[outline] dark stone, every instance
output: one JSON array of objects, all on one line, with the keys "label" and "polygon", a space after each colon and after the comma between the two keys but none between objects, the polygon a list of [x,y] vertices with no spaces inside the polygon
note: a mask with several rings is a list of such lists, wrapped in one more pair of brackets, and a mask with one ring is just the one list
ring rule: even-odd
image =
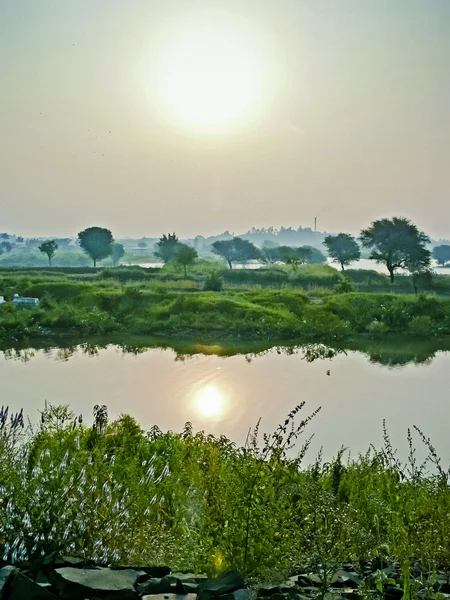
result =
[{"label": "dark stone", "polygon": [[165,577],[161,579],[157,578],[152,578],[142,583],[138,584],[137,588],[140,594],[169,594],[174,593],[175,588],[175,584],[173,584],[168,580],[169,579]]},{"label": "dark stone", "polygon": [[60,554],[57,550],[39,561],[35,561],[32,571],[36,572],[40,570],[47,574],[57,568],[67,567],[82,568],[93,568],[95,563],[91,560],[87,560]]},{"label": "dark stone", "polygon": [[401,600],[403,596],[403,589],[399,587],[385,587],[384,592],[384,596],[385,600]]},{"label": "dark stone", "polygon": [[150,578],[156,578],[160,579],[170,574],[172,570],[168,567],[164,566],[112,566],[111,569],[114,570],[131,570],[142,571],[146,573]]},{"label": "dark stone", "polygon": [[17,567],[11,566],[5,566],[0,569],[0,600],[6,597],[11,581],[18,571]]},{"label": "dark stone", "polygon": [[124,570],[114,570],[106,568],[86,569],[82,569],[70,567],[65,567],[54,570],[53,580],[58,591],[61,597],[69,599],[90,597],[93,595],[101,598],[127,600],[134,600],[138,597],[135,587],[140,575],[139,571],[130,569]]},{"label": "dark stone", "polygon": [[280,591],[280,586],[278,585],[269,585],[259,589],[258,594],[259,596],[264,597],[272,596],[273,594],[281,592]]},{"label": "dark stone", "polygon": [[231,593],[245,586],[245,583],[239,571],[237,570],[229,570],[218,577],[213,579],[207,579],[198,584],[197,591],[200,599],[203,594],[205,597],[210,595],[215,596]]},{"label": "dark stone", "polygon": [[331,587],[337,587],[358,588],[362,582],[355,571],[348,571],[341,569],[336,572],[333,576],[331,582]]},{"label": "dark stone", "polygon": [[321,583],[321,579],[319,575],[317,574],[311,573],[313,574],[305,574],[299,575],[297,581],[297,585],[301,586],[302,587],[320,587]]},{"label": "dark stone", "polygon": [[56,600],[56,596],[46,589],[21,573],[16,574],[11,583],[10,590],[8,596],[8,600]]},{"label": "dark stone", "polygon": [[196,600],[196,594],[180,595],[169,593],[168,594],[144,595],[141,600]]},{"label": "dark stone", "polygon": [[220,600],[250,600],[250,590],[243,588],[241,588],[229,594],[223,595],[220,598]]}]

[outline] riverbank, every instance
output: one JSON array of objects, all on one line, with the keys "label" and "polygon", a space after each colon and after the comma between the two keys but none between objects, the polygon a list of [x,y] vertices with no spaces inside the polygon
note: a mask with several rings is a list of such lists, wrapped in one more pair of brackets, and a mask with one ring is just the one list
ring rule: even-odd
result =
[{"label": "riverbank", "polygon": [[[448,518],[450,507],[449,474],[436,455],[433,446],[417,428],[407,435],[412,451],[406,465],[398,460],[386,430],[382,449],[369,448],[366,454],[351,458],[342,450],[326,464],[319,458],[309,466],[302,461],[314,418],[303,405],[295,407],[273,434],[262,435],[257,425],[242,448],[229,439],[194,431],[188,422],[180,433],[161,431],[156,425],[145,432],[130,415],[109,421],[106,406],[94,407],[94,421],[74,414],[68,407],[48,405],[34,428],[23,427],[28,420],[21,414],[0,414],[0,501],[6,510],[0,511],[0,548],[4,562],[19,563],[57,552],[106,565],[171,565],[174,570],[204,572],[214,577],[227,568],[239,568],[245,575],[278,584],[294,573],[307,577],[300,584],[308,597],[323,595],[334,584],[355,589],[359,593],[395,587],[394,596],[410,598],[426,588],[437,592],[442,586],[442,573],[449,569]],[[425,444],[429,456],[423,465],[416,462],[414,445]],[[296,444],[299,455],[293,458],[290,448]],[[276,593],[290,593],[284,588]]]},{"label": "riverbank", "polygon": [[192,339],[207,341],[215,339],[272,342],[283,339],[295,344],[310,342],[333,343],[391,335],[444,338],[450,334],[450,299],[431,296],[363,293],[346,293],[330,295],[319,300],[312,298],[304,292],[291,290],[228,290],[220,292],[176,292],[159,289],[138,289],[132,286],[119,288],[90,283],[45,281],[18,285],[20,295],[40,298],[40,308],[17,307],[8,302],[0,306],[0,343],[13,343],[23,340],[50,338],[59,335],[88,336],[144,335]]}]

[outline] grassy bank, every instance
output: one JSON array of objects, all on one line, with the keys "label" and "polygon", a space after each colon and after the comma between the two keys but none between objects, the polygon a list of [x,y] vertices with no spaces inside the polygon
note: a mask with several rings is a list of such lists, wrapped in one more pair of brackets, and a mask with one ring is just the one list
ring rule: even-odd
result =
[{"label": "grassy bank", "polygon": [[[188,288],[172,289],[164,285],[164,281],[147,280],[154,272],[144,272],[145,279],[136,282],[120,281],[120,272],[108,271],[104,273],[89,268],[75,274],[66,269],[62,271],[0,273],[0,295],[10,298],[15,294],[41,298],[40,309],[18,308],[9,303],[0,305],[0,342],[12,343],[22,340],[59,335],[98,335],[107,336],[132,334],[194,338],[198,340],[219,339],[239,339],[263,341],[287,340],[298,343],[311,341],[333,343],[364,337],[375,338],[389,334],[418,337],[443,337],[450,334],[450,298],[423,295],[345,292],[348,288],[338,283],[334,293],[318,294],[315,285],[309,292],[296,289],[275,290],[252,288],[225,289],[221,292],[205,292],[189,288],[190,282],[184,281]],[[327,267],[332,274],[337,272]]]},{"label": "grassy bank", "polygon": [[[155,426],[146,433],[129,415],[110,422],[105,407],[95,407],[93,425],[84,423],[66,407],[47,406],[37,427],[24,429],[22,416],[0,417],[0,546],[4,559],[13,562],[57,550],[115,564],[170,564],[176,569],[193,569],[214,574],[230,566],[262,578],[281,579],[296,566],[319,573],[321,589],[325,592],[336,569],[349,560],[360,577],[360,594],[364,595],[364,569],[368,562],[378,566],[381,584],[385,568],[400,572],[405,598],[416,597],[419,583],[423,588],[433,575],[450,569],[450,547],[447,528],[450,511],[449,474],[440,463],[430,442],[417,430],[407,434],[411,452],[407,465],[398,462],[386,431],[384,447],[353,459],[345,459],[342,451],[326,465],[319,459],[308,467],[302,461],[311,420],[303,407],[296,407],[273,435],[260,435],[258,426],[243,447],[237,447],[230,439],[193,432],[189,422],[181,433],[163,432]],[[415,442],[425,443],[430,455],[424,465],[417,464],[414,447]],[[300,454],[293,459],[292,446],[296,443]]]}]

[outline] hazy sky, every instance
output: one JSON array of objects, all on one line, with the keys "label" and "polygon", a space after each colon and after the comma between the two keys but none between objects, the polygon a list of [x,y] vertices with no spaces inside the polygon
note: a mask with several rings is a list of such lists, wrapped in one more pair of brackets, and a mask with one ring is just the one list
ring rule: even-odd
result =
[{"label": "hazy sky", "polygon": [[[397,215],[410,217],[434,237],[450,237],[450,0],[0,0],[0,230],[28,235],[73,235],[88,225],[109,226],[117,236],[154,236],[170,229],[183,236],[216,233],[225,229],[239,233],[252,226],[311,226],[316,215],[319,230],[357,232],[375,217]],[[198,40],[206,61],[223,71],[222,88],[215,75],[200,83],[182,66],[192,53],[193,41]],[[233,102],[247,103],[240,120],[228,124],[219,120]],[[217,122],[210,128],[198,124],[199,114],[190,119],[198,93],[198,112],[215,114]],[[217,84],[223,100],[208,108],[208,84]],[[228,53],[216,57],[217,39],[224,41]]]}]

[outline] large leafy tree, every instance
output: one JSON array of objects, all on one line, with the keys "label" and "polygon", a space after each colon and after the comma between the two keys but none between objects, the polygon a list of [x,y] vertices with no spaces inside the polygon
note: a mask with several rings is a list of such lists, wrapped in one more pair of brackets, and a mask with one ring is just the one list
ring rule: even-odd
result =
[{"label": "large leafy tree", "polygon": [[166,263],[173,259],[176,250],[179,244],[179,241],[175,233],[171,234],[163,234],[159,241],[156,245],[155,255],[161,259],[165,263]]},{"label": "large leafy tree", "polygon": [[110,256],[112,252],[114,241],[111,231],[105,228],[97,227],[90,227],[79,233],[78,236],[79,243],[84,252],[88,254],[92,259],[95,267],[96,267],[98,261]]},{"label": "large leafy tree", "polygon": [[125,249],[122,243],[113,243],[112,248],[112,257],[114,266],[118,265],[121,259],[125,254]]},{"label": "large leafy tree", "polygon": [[312,249],[308,247],[304,246],[297,247],[283,246],[279,247],[280,256],[280,260],[284,262],[292,267],[294,271],[298,269],[296,268],[301,264],[307,263],[312,257]]},{"label": "large leafy tree", "polygon": [[212,246],[213,252],[217,254],[226,260],[230,269],[232,269],[232,263],[244,263],[250,260],[259,258],[260,254],[259,249],[249,241],[235,236],[232,240],[220,240],[213,243]]},{"label": "large leafy tree", "polygon": [[329,255],[333,261],[340,264],[342,271],[344,271],[346,266],[360,259],[361,254],[359,246],[356,240],[350,234],[340,233],[334,236],[330,235],[325,238],[324,243],[327,249]]},{"label": "large leafy tree", "polygon": [[196,250],[188,245],[179,243],[175,251],[174,256],[174,262],[184,268],[184,275],[187,276],[187,267],[193,265],[198,258],[198,254]]},{"label": "large leafy tree", "polygon": [[450,261],[450,245],[440,245],[433,248],[433,257],[438,263],[440,266],[444,267],[446,263]]},{"label": "large leafy tree", "polygon": [[58,245],[56,241],[54,240],[48,240],[44,242],[39,246],[40,253],[41,252],[47,255],[49,262],[50,267],[52,263],[53,262],[51,262],[54,255],[55,255],[57,248],[58,250]]},{"label": "large leafy tree", "polygon": [[381,264],[385,264],[390,276],[391,282],[394,282],[395,271],[400,268],[416,271],[422,270],[430,265],[431,254],[425,245],[430,242],[430,238],[408,219],[400,217],[389,218],[374,221],[369,228],[361,231],[360,239],[363,246],[372,250],[369,258]]},{"label": "large leafy tree", "polygon": [[265,264],[269,265],[274,264],[278,262],[282,262],[282,259],[280,255],[280,247],[263,247],[260,252],[260,261]]}]

